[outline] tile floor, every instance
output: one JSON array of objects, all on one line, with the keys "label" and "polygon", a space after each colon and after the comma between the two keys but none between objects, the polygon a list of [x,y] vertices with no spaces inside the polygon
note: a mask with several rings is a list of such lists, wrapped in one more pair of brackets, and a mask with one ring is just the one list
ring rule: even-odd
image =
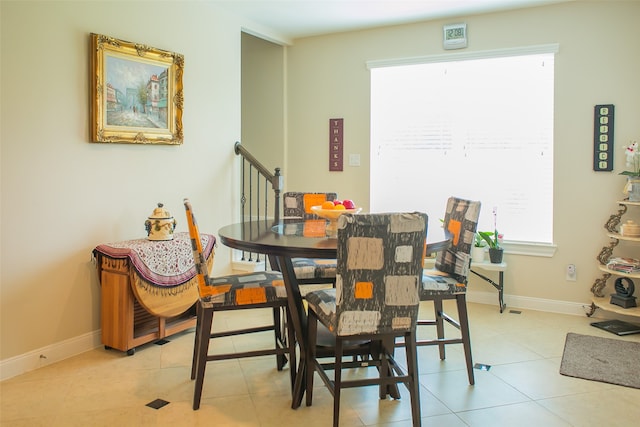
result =
[{"label": "tile floor", "polygon": [[[274,358],[269,357],[209,363],[201,407],[197,412],[191,409],[193,383],[189,378],[194,332],[188,331],[169,338],[170,342],[163,345],[149,344],[139,348],[132,357],[117,351],[99,348],[0,383],[0,426],[8,426],[220,426],[293,426],[318,427],[331,425],[332,398],[318,379],[313,406],[290,410],[289,372],[276,372]],[[502,314],[493,306],[469,303],[474,361],[492,366],[488,371],[475,370],[476,386],[468,386],[462,351],[459,345],[449,346],[446,362],[439,361],[436,348],[424,347],[419,350],[422,418],[424,426],[545,426],[636,426],[640,421],[640,390],[562,376],[558,374],[566,333],[572,332],[613,338],[617,336],[589,326],[590,318],[523,310],[517,315],[508,309]],[[342,402],[341,426],[411,426],[408,392],[402,387],[403,400],[378,400],[376,387],[345,390]],[[257,311],[252,319],[241,313],[224,314],[216,319],[219,328],[270,316],[269,312]],[[219,347],[247,347],[246,338],[226,339]],[[158,410],[145,406],[157,398],[170,402]],[[620,339],[640,341],[640,334]],[[432,306],[426,305],[421,308],[430,314]],[[638,359],[630,362],[640,365],[640,354]],[[430,335],[423,326],[421,334]]]}]

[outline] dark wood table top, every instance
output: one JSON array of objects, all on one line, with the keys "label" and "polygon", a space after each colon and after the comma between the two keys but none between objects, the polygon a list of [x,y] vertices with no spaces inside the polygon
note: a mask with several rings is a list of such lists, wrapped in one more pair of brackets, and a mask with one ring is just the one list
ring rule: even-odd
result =
[{"label": "dark wood table top", "polygon": [[[337,238],[329,238],[324,235],[325,220],[321,219],[298,220],[283,220],[275,224],[270,220],[250,221],[223,226],[218,232],[219,238],[224,245],[236,249],[278,256],[313,258],[325,258],[329,259],[337,257]],[[447,248],[451,242],[442,227],[428,227],[427,238],[427,253],[437,252]]]}]

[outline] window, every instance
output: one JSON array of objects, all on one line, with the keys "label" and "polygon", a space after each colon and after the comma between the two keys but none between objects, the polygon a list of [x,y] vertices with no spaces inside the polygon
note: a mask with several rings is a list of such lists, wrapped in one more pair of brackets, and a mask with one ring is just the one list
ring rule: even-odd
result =
[{"label": "window", "polygon": [[371,212],[420,210],[429,213],[433,225],[443,213],[446,199],[451,195],[482,201],[479,230],[494,230],[494,209],[497,214],[497,229],[510,241],[551,244],[553,240],[553,136],[554,76],[554,48],[546,46],[535,49],[454,55],[447,55],[404,62],[370,62],[371,76]]}]

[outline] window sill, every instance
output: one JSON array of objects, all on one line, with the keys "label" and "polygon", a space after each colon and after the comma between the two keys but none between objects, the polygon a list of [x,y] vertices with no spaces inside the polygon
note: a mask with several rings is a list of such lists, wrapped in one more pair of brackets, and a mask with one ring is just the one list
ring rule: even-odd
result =
[{"label": "window sill", "polygon": [[511,254],[532,256],[545,257],[552,257],[555,253],[557,249],[557,246],[553,244],[547,244],[528,242],[506,241],[501,244],[506,254]]}]

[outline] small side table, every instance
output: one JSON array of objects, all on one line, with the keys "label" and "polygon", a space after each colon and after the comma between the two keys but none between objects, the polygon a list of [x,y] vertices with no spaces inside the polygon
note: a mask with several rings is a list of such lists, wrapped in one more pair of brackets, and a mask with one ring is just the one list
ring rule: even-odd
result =
[{"label": "small side table", "polygon": [[[101,289],[101,319],[102,341],[105,347],[126,351],[128,355],[133,355],[137,346],[161,339],[196,326],[196,309],[195,304],[199,297],[197,280],[190,240],[188,233],[176,233],[172,241],[152,241],[141,239],[98,245],[93,252],[95,258]],[[202,241],[209,268],[213,264],[215,239],[212,235],[202,234]]]},{"label": "small side table", "polygon": [[[492,263],[484,261],[479,263],[473,262],[471,264],[471,272],[492,285],[498,290],[498,298],[500,313],[502,313],[507,305],[504,302],[504,272],[508,266],[505,262],[499,263]],[[488,277],[475,271],[475,269],[480,269],[488,271],[499,271],[498,282],[497,283]]]},{"label": "small side table", "polygon": [[[481,262],[472,262],[470,271],[477,276],[494,286],[498,291],[498,298],[500,313],[504,311],[506,305],[504,302],[504,272],[507,268],[507,262],[497,263],[491,263],[487,261]],[[477,272],[478,269],[488,271],[498,271],[498,283],[486,276]],[[425,258],[424,263],[425,267],[435,265],[435,258]]]}]

